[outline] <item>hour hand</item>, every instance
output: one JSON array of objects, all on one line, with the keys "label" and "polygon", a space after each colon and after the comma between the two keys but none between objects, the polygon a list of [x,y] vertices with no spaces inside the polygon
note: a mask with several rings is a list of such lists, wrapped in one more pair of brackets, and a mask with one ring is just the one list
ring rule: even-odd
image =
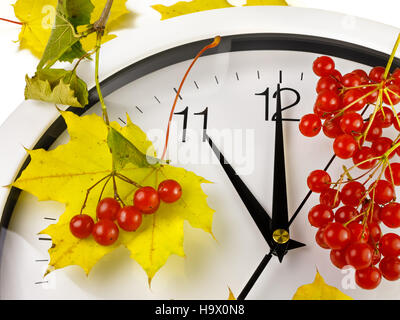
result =
[{"label": "hour hand", "polygon": [[224,156],[213,142],[211,138],[205,133],[205,137],[213,151],[219,160],[220,163],[240,197],[258,228],[266,241],[272,249],[273,243],[271,231],[271,219],[265,210],[245,184],[242,179],[238,176],[233,168],[226,160]]}]

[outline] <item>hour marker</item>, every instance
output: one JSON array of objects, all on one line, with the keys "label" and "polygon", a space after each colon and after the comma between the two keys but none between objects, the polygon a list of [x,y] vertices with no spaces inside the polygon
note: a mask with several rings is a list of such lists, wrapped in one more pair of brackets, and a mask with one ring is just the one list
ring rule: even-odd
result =
[{"label": "hour marker", "polygon": [[279,73],[279,83],[282,83],[282,70],[280,70]]},{"label": "hour marker", "polygon": [[260,79],[260,72],[261,71],[257,70],[257,78]]},{"label": "hour marker", "polygon": [[238,73],[236,71],[236,78],[239,82],[239,79],[240,81]]},{"label": "hour marker", "polygon": [[36,285],[45,284],[50,283],[47,281],[41,281],[33,283]]},{"label": "hour marker", "polygon": [[44,217],[45,221],[46,220],[56,221],[58,219],[48,217]]},{"label": "hour marker", "polygon": [[215,76],[216,83],[219,84],[219,82],[217,76]]},{"label": "hour marker", "polygon": [[[174,91],[177,95],[178,93],[178,92],[176,88],[174,88]],[[179,99],[182,100],[183,100],[180,94],[179,95]]]},{"label": "hour marker", "polygon": [[301,82],[303,79],[303,75],[304,75],[302,71],[301,76]]},{"label": "hour marker", "polygon": [[50,241],[53,239],[49,238],[38,238],[38,240],[45,241]]},{"label": "hour marker", "polygon": [[118,118],[122,123],[126,125],[126,123],[123,119],[119,118]]},{"label": "hour marker", "polygon": [[46,259],[37,259],[39,260],[35,260],[35,262],[47,262],[50,260]]},{"label": "hour marker", "polygon": [[134,107],[140,112],[143,113],[143,111],[137,106]]},{"label": "hour marker", "polygon": [[199,89],[199,87],[196,81],[194,81],[194,83],[197,89]]},{"label": "hour marker", "polygon": [[157,101],[157,102],[161,104],[160,100],[155,96],[154,97]]}]

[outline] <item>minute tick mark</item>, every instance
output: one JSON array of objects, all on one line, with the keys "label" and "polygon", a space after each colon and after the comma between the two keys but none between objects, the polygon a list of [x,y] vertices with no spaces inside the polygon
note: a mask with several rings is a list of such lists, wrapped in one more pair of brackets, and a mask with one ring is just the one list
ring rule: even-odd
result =
[{"label": "minute tick mark", "polygon": [[126,125],[126,122],[124,120],[119,117],[118,119],[124,124]]},{"label": "minute tick mark", "polygon": [[137,106],[135,106],[136,109],[143,114],[143,111]]},{"label": "minute tick mark", "polygon": [[155,95],[154,97],[159,104],[161,104],[161,102]]},{"label": "minute tick mark", "polygon": [[236,78],[239,82],[240,79],[239,78],[238,72],[236,72]]},{"label": "minute tick mark", "polygon": [[219,84],[219,82],[217,76],[215,76],[216,83]]},{"label": "minute tick mark", "polygon": [[197,89],[199,89],[199,87],[196,81],[194,81],[194,83]]},{"label": "minute tick mark", "polygon": [[[176,88],[174,88],[175,95],[176,94],[178,94],[178,92]],[[184,99],[182,97],[179,93],[179,99],[182,100]]]}]

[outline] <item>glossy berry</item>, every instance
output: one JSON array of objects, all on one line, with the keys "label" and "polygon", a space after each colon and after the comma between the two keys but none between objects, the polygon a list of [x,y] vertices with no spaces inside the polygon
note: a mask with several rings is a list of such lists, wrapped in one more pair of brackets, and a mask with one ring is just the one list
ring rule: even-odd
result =
[{"label": "glossy berry", "polygon": [[369,267],[372,263],[373,250],[369,244],[360,242],[356,242],[351,244],[346,248],[345,257],[347,264],[353,266],[357,270],[363,269]]},{"label": "glossy berry", "polygon": [[361,133],[364,125],[364,121],[362,117],[359,113],[353,112],[348,112],[343,115],[340,121],[340,126],[343,132],[347,134]]},{"label": "glossy berry", "polygon": [[366,170],[370,169],[376,165],[378,161],[378,159],[370,160],[368,159],[372,159],[376,156],[375,155],[373,151],[370,147],[364,146],[363,146],[359,149],[357,149],[353,156],[353,163],[358,165],[357,167],[360,169]]},{"label": "glossy berry", "polygon": [[340,83],[342,82],[342,74],[336,69],[334,69],[330,74],[330,76],[334,78]]},{"label": "glossy berry", "polygon": [[398,85],[394,84],[391,84],[386,87],[387,91],[384,91],[383,94],[382,99],[385,104],[389,105],[393,105],[393,106],[397,105],[400,101],[400,88]]},{"label": "glossy berry", "polygon": [[177,201],[181,198],[182,194],[182,189],[180,185],[177,181],[173,180],[165,180],[159,184],[158,191],[159,196],[161,200],[167,203],[172,203]]},{"label": "glossy berry", "polygon": [[395,184],[393,185],[399,186],[400,184],[400,163],[391,163],[390,166],[388,165],[385,170],[385,179],[390,182],[392,182]]},{"label": "glossy berry", "polygon": [[378,204],[385,204],[393,200],[395,195],[394,189],[391,183],[385,180],[379,180],[376,182],[375,189],[375,193],[373,189],[369,191],[370,198],[375,200],[374,201]]},{"label": "glossy berry", "polygon": [[119,230],[117,226],[113,221],[106,219],[102,220],[99,220],[94,226],[92,233],[94,240],[99,244],[103,246],[108,246],[113,244],[117,241],[119,234]]},{"label": "glossy berry", "polygon": [[333,221],[334,216],[333,212],[328,206],[321,204],[315,206],[309,211],[308,215],[308,219],[311,225],[315,227],[320,228],[326,225],[330,222]]},{"label": "glossy berry", "polygon": [[341,206],[335,213],[335,221],[343,224],[348,222],[355,217],[359,215],[359,213],[354,207],[350,206]]},{"label": "glossy berry", "polygon": [[142,213],[147,214],[151,214],[155,212],[156,212],[159,207],[160,203],[160,200],[158,192],[153,188],[149,186],[144,187],[140,188],[135,192],[134,197],[134,206],[142,212]]},{"label": "glossy berry", "polygon": [[307,114],[302,117],[299,124],[299,129],[302,134],[307,137],[313,137],[317,135],[320,131],[322,126],[320,118],[315,114]]},{"label": "glossy berry", "polygon": [[325,249],[329,249],[329,246],[327,246],[323,239],[324,227],[322,227],[318,229],[315,236],[316,243],[322,248]]},{"label": "glossy berry", "polygon": [[132,206],[126,206],[120,210],[117,215],[117,220],[119,227],[128,232],[135,231],[139,228],[142,222],[142,213],[136,207]]},{"label": "glossy berry", "polygon": [[351,72],[353,74],[355,74],[359,76],[361,81],[361,84],[365,84],[369,83],[369,79],[368,75],[364,70],[360,69],[356,69]]},{"label": "glossy berry", "polygon": [[384,278],[390,281],[395,281],[399,279],[400,279],[400,259],[397,257],[392,256],[390,257],[384,257],[381,261],[379,265],[379,269],[380,269]]},{"label": "glossy berry", "polygon": [[369,239],[369,232],[368,227],[356,221],[353,221],[347,225],[347,227],[351,232],[351,242],[358,242],[367,243]]},{"label": "glossy berry", "polygon": [[322,170],[313,170],[309,175],[307,179],[307,184],[311,191],[318,193],[320,193],[325,190],[330,188],[331,179],[329,175],[326,171]]},{"label": "glossy berry", "polygon": [[379,249],[382,255],[386,257],[389,256],[396,256],[396,257],[400,255],[400,237],[396,234],[392,233],[388,233],[384,235],[380,238],[379,245]]},{"label": "glossy berry", "polygon": [[371,104],[377,103],[376,102],[379,95],[379,90],[376,90],[376,87],[370,86],[372,87],[366,87],[362,89],[363,93],[363,95],[366,95],[365,99],[366,103]]},{"label": "glossy berry", "polygon": [[348,264],[347,263],[345,257],[345,249],[343,250],[331,250],[330,255],[330,259],[333,265],[340,269],[341,269]]},{"label": "glossy berry", "polygon": [[327,189],[323,191],[322,191],[319,199],[321,204],[328,206],[330,208],[335,208],[339,206],[340,202],[340,192],[334,189]]},{"label": "glossy berry", "polygon": [[367,290],[371,290],[377,288],[379,285],[381,281],[382,276],[381,271],[377,268],[373,266],[360,270],[357,270],[355,274],[355,280],[358,286],[363,289]]},{"label": "glossy berry", "polygon": [[344,226],[340,223],[335,222],[331,222],[325,227],[324,236],[323,234],[324,242],[332,249],[340,250],[343,249],[350,243],[351,239],[351,233],[349,229]]},{"label": "glossy berry", "polygon": [[334,77],[330,76],[323,76],[325,77],[321,77],[317,83],[316,89],[317,93],[319,93],[324,90],[335,91],[337,91],[341,86],[340,84]]},{"label": "glossy berry", "polygon": [[346,91],[344,95],[343,94],[342,103],[343,106],[346,110],[346,112],[354,111],[358,111],[365,107],[366,101],[364,98],[362,98],[365,94],[363,90],[359,89],[349,89],[351,90]]},{"label": "glossy berry", "polygon": [[373,252],[372,265],[374,265],[378,264],[381,260],[381,253],[378,251],[380,250],[374,249]]},{"label": "glossy berry", "polygon": [[358,147],[358,145],[354,137],[348,134],[342,134],[335,139],[333,144],[333,148],[335,153],[338,157],[343,159],[347,159],[352,157],[356,151]]},{"label": "glossy berry", "polygon": [[324,122],[322,128],[323,129],[323,133],[329,138],[333,138],[333,139],[343,134],[343,131],[340,126],[341,117],[339,117],[331,118],[334,116],[328,116]]},{"label": "glossy berry", "polygon": [[368,141],[372,142],[376,139],[380,137],[381,137],[383,130],[382,132],[382,127],[379,126],[373,123],[370,126],[368,130],[369,123],[370,122],[365,122],[364,125],[363,132],[366,132],[367,128],[368,129],[367,135],[365,140]]},{"label": "glossy berry", "polygon": [[113,198],[103,198],[98,204],[96,210],[97,218],[100,220],[107,219],[112,221],[116,219],[118,211],[122,208],[119,202]]},{"label": "glossy berry", "polygon": [[365,188],[360,182],[356,181],[353,181],[346,183],[343,187],[340,194],[341,198],[341,201],[346,205],[355,207],[359,205],[361,200],[365,193]]},{"label": "glossy berry", "polygon": [[380,66],[379,66],[372,68],[369,74],[369,79],[374,82],[376,83],[380,82],[384,79],[383,75],[384,77],[385,68]]},{"label": "glossy berry", "polygon": [[369,199],[364,199],[361,211],[363,214],[368,216],[368,222],[372,222],[371,221],[380,223],[380,216],[379,218],[380,211],[381,209],[379,205],[375,203],[372,206],[372,201]]},{"label": "glossy berry", "polygon": [[350,73],[343,75],[342,79],[341,83],[342,81],[343,86],[347,88],[360,86],[363,82],[361,78],[358,74],[354,73]]},{"label": "glossy berry", "polygon": [[94,223],[93,219],[89,216],[85,214],[81,214],[74,216],[70,221],[70,230],[73,235],[78,238],[83,239],[89,237],[93,229]]},{"label": "glossy berry", "polygon": [[[372,142],[371,148],[374,154],[374,156],[381,156],[392,147],[393,142],[390,138],[384,137],[379,137]],[[393,157],[395,154],[395,152],[393,150],[388,156],[389,159]]]},{"label": "glossy berry", "polygon": [[342,101],[340,97],[337,92],[333,91],[326,90],[322,90],[318,95],[315,103],[321,111],[328,112],[332,112],[336,111],[340,109],[342,105]]},{"label": "glossy berry", "polygon": [[316,75],[320,77],[327,76],[328,76],[335,70],[335,66],[334,62],[331,57],[325,56],[321,56],[316,59],[313,63],[313,70]]},{"label": "glossy berry", "polygon": [[383,128],[387,128],[391,126],[392,125],[395,118],[395,117],[392,110],[391,109],[387,107],[384,107],[380,110],[378,110],[374,118],[374,123],[379,126]]},{"label": "glossy berry", "polygon": [[382,234],[381,229],[379,225],[379,223],[375,222],[370,222],[368,225],[369,235],[370,233],[370,239],[372,239],[374,243],[378,243],[380,239]]},{"label": "glossy berry", "polygon": [[392,228],[396,228],[400,227],[400,203],[392,202],[383,207],[380,212],[380,219],[387,227]]}]

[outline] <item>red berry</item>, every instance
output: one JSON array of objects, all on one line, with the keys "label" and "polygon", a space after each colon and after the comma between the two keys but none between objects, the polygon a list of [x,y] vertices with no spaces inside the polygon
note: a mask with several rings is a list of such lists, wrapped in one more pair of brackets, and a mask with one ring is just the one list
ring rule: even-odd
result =
[{"label": "red berry", "polygon": [[348,112],[343,115],[340,121],[340,126],[343,132],[347,134],[361,133],[364,126],[364,121],[361,115],[355,112]]},{"label": "red berry", "polygon": [[342,75],[338,70],[334,69],[331,73],[330,76],[334,78],[340,83],[341,83],[342,79]]},{"label": "red berry", "polygon": [[397,117],[395,116],[393,116],[393,124],[396,129],[396,130],[400,131],[400,125],[399,127],[400,117],[400,111],[397,115]]},{"label": "red berry", "polygon": [[[368,130],[367,135],[365,140],[371,142],[378,138],[382,135],[382,128],[374,123],[373,122]],[[365,132],[367,130],[369,123],[370,122],[365,122],[364,125],[363,132]]]},{"label": "red berry", "polygon": [[320,193],[325,190],[330,188],[331,179],[329,175],[326,171],[322,170],[313,170],[309,175],[307,179],[307,184],[308,186],[313,192]]},{"label": "red berry", "polygon": [[378,264],[381,260],[381,252],[380,254],[379,250],[374,249],[373,252],[372,265],[374,265]]},{"label": "red berry", "polygon": [[94,223],[93,219],[89,216],[85,214],[81,214],[74,216],[70,221],[70,230],[73,235],[78,238],[83,239],[89,237],[93,229]]},{"label": "red berry", "polygon": [[369,79],[372,81],[376,83],[381,82],[383,79],[384,81],[384,76],[385,68],[380,66],[379,66],[372,68],[369,74]]},{"label": "red berry", "polygon": [[362,109],[365,105],[366,104],[366,100],[361,98],[365,95],[365,94],[363,90],[359,89],[349,89],[343,96],[342,101],[343,107],[347,109],[346,110],[347,112],[352,111],[358,111]]},{"label": "red berry", "polygon": [[[327,206],[330,208],[335,208],[339,206],[340,202],[340,192],[334,189],[327,189],[323,191],[322,191],[320,195],[320,204],[322,204]],[[336,198],[336,202],[335,200]]]},{"label": "red berry", "polygon": [[308,219],[311,225],[315,227],[320,228],[324,226],[330,222],[333,221],[334,216],[333,212],[328,206],[321,204],[315,206],[309,211],[308,215]]},{"label": "red berry", "polygon": [[[374,154],[374,156],[381,156],[392,147],[393,142],[390,138],[384,137],[378,137],[380,138],[376,138],[372,143],[371,148]],[[388,157],[389,159],[393,157],[395,153],[396,152],[391,152]]]},{"label": "red berry", "polygon": [[329,248],[325,243],[323,239],[324,227],[320,228],[319,228],[315,236],[316,243],[322,248],[325,249],[329,249]]},{"label": "red berry", "polygon": [[369,82],[369,78],[367,73],[363,70],[361,69],[357,69],[353,71],[350,73],[358,75],[360,77],[362,85],[363,84],[367,84]]},{"label": "red berry", "polygon": [[337,92],[326,90],[322,90],[318,95],[315,103],[321,111],[328,112],[333,112],[338,110],[341,108],[342,102]]},{"label": "red berry", "polygon": [[347,88],[360,86],[362,84],[362,80],[360,76],[358,74],[354,73],[349,73],[344,75],[343,75],[342,79],[341,83],[342,81],[343,86]]},{"label": "red berry", "polygon": [[395,184],[393,185],[399,186],[400,184],[400,163],[392,163],[386,167],[385,172],[385,179],[390,182],[392,182]]},{"label": "red berry", "polygon": [[323,131],[326,136],[330,138],[335,138],[343,134],[343,132],[340,126],[341,117],[337,117],[333,118],[332,119],[333,115],[329,115],[326,119],[323,124]]},{"label": "red berry", "polygon": [[350,206],[342,206],[344,207],[340,207],[335,213],[335,221],[341,223],[346,223],[348,222],[355,217],[359,215],[359,213],[354,207]]},{"label": "red berry", "polygon": [[345,255],[346,262],[357,270],[363,269],[368,267],[370,266],[372,262],[373,250],[370,245],[366,243],[356,242],[349,245],[346,250]]},{"label": "red berry", "polygon": [[351,242],[358,242],[367,243],[369,239],[369,232],[368,227],[356,221],[353,221],[347,225],[347,227],[351,232]]},{"label": "red berry", "polygon": [[391,84],[384,88],[388,90],[384,90],[382,97],[383,102],[388,105],[397,105],[400,101],[400,87],[397,85],[395,84]]},{"label": "red berry", "polygon": [[366,170],[370,169],[375,166],[378,160],[377,159],[368,161],[368,159],[371,159],[375,157],[373,150],[369,147],[363,146],[359,149],[357,149],[353,156],[353,160],[354,164],[358,165],[357,167],[360,169]]},{"label": "red berry", "polygon": [[304,136],[309,137],[313,137],[317,135],[320,131],[322,126],[320,118],[315,114],[307,114],[302,117],[300,121],[299,126],[300,131]]},{"label": "red berry", "polygon": [[381,270],[382,274],[385,278],[386,279],[390,281],[395,281],[399,279],[400,279],[400,259],[397,257],[392,256],[390,257],[384,257],[381,261],[379,265],[379,269]]},{"label": "red berry", "polygon": [[370,222],[368,225],[368,226],[370,237],[373,241],[374,243],[378,243],[381,237],[381,229],[379,225],[379,223],[375,222]]},{"label": "red berry", "polygon": [[372,200],[373,199],[378,204],[385,204],[393,200],[395,195],[394,189],[391,183],[385,180],[378,180],[375,185],[375,189],[370,190],[369,194]]},{"label": "red berry", "polygon": [[358,147],[358,145],[355,139],[351,135],[347,134],[342,134],[335,139],[333,144],[333,148],[335,153],[338,157],[343,159],[347,159],[352,157],[356,151]]},{"label": "red berry", "polygon": [[349,229],[344,226],[340,223],[334,222],[330,222],[325,228],[324,234],[323,237],[324,241],[331,249],[335,249],[339,250],[343,249],[350,243],[351,239],[351,233]]},{"label": "red berry", "polygon": [[380,219],[379,216],[381,208],[380,208],[378,204],[374,203],[372,207],[372,201],[368,199],[364,199],[361,211],[364,215],[368,215],[368,220],[366,221],[372,221],[380,223]]},{"label": "red berry", "polygon": [[324,90],[335,91],[337,91],[340,87],[341,86],[340,84],[334,77],[330,76],[324,76],[326,77],[321,77],[317,84],[316,89],[317,93],[319,93]]},{"label": "red berry", "polygon": [[384,235],[380,238],[379,245],[379,249],[382,255],[386,257],[387,256],[396,256],[396,257],[400,255],[400,237],[396,234],[392,233],[388,233]]},{"label": "red berry", "polygon": [[142,222],[142,214],[136,207],[132,206],[126,206],[123,208],[118,212],[117,219],[119,227],[126,231],[130,232],[131,231],[136,231],[140,226]]},{"label": "red berry", "polygon": [[313,70],[316,75],[321,77],[324,76],[328,76],[334,71],[335,67],[334,61],[329,57],[327,56],[321,56],[316,59],[313,63]]},{"label": "red berry", "polygon": [[381,220],[387,227],[392,228],[396,228],[400,227],[400,203],[393,202],[386,205],[382,208],[380,212],[380,216],[379,216]]},{"label": "red berry", "polygon": [[100,220],[107,219],[112,221],[116,219],[118,211],[122,208],[121,207],[120,203],[116,200],[112,198],[103,198],[98,204],[96,210],[97,218]]},{"label": "red berry", "polygon": [[370,290],[374,289],[379,286],[382,276],[381,271],[377,268],[373,266],[360,270],[357,270],[355,274],[355,280],[358,286],[363,289]]},{"label": "red berry", "polygon": [[331,250],[330,255],[330,259],[333,265],[340,269],[341,269],[348,264],[347,263],[345,259],[345,250]]},{"label": "red berry", "polygon": [[117,241],[119,234],[119,230],[117,226],[113,221],[106,219],[104,220],[99,220],[94,226],[92,233],[94,240],[99,244],[103,246],[108,246],[113,244]]},{"label": "red berry", "polygon": [[[379,90],[375,90],[378,88],[372,86],[370,87],[366,87],[362,89],[363,93],[363,95],[366,95],[365,100],[367,104],[372,104],[376,103],[377,99],[379,95]],[[370,95],[367,95],[368,93]]]},{"label": "red berry", "polygon": [[361,200],[365,193],[365,188],[360,182],[356,181],[352,181],[347,183],[346,183],[341,192],[341,200],[343,204],[351,206],[356,207],[359,205]]},{"label": "red berry", "polygon": [[395,119],[395,117],[391,109],[387,107],[383,107],[382,109],[378,110],[374,118],[374,123],[379,126],[383,128],[387,128],[390,127]]},{"label": "red berry", "polygon": [[181,198],[182,194],[182,189],[180,185],[177,181],[173,180],[165,180],[159,184],[158,191],[159,196],[161,200],[167,203],[172,203],[177,201]]},{"label": "red berry", "polygon": [[157,211],[159,207],[160,203],[160,200],[158,192],[153,188],[149,186],[144,187],[140,188],[135,192],[134,197],[134,206],[139,209],[142,213],[147,214],[151,214]]}]

